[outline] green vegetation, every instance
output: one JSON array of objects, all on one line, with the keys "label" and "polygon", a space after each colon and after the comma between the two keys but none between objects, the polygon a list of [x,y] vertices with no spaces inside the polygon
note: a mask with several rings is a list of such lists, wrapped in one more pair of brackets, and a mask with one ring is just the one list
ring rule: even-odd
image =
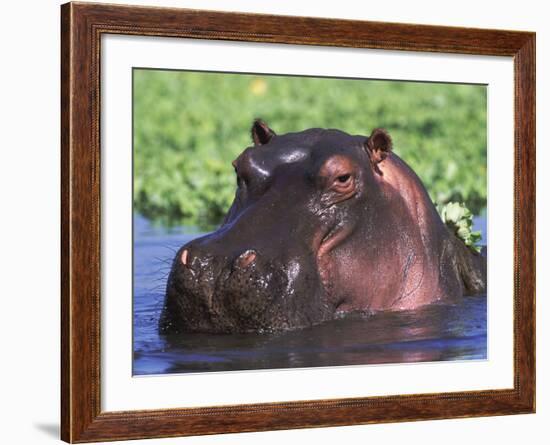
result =
[{"label": "green vegetation", "polygon": [[419,174],[434,201],[441,205],[453,201],[465,202],[476,215],[486,204],[486,88],[481,86],[382,81],[184,72],[135,69],[134,74],[134,198],[135,210],[152,219],[167,224],[183,224],[209,228],[218,224],[229,207],[234,195],[235,179],[231,162],[250,142],[250,127],[254,117],[261,117],[278,133],[297,131],[312,127],[337,128],[352,134],[369,134],[374,127],[385,127],[393,137],[395,151]]},{"label": "green vegetation", "polygon": [[459,238],[463,240],[465,244],[473,250],[479,253],[482,247],[477,244],[481,240],[482,236],[480,231],[473,231],[473,215],[469,209],[462,203],[451,202],[444,205],[436,205],[439,213],[443,221],[455,234]]}]

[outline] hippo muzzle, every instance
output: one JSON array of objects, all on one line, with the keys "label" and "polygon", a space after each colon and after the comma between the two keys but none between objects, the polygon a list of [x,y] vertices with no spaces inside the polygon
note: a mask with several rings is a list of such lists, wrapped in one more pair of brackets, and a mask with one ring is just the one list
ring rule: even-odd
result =
[{"label": "hippo muzzle", "polygon": [[302,268],[298,259],[285,261],[264,256],[255,249],[245,249],[239,254],[214,254],[208,250],[209,240],[208,236],[183,246],[178,252],[174,260],[168,280],[166,302],[160,324],[161,333],[198,332],[223,333],[270,332],[306,326],[311,324],[314,312],[319,322],[324,319],[322,311],[302,308],[304,302],[313,300],[300,292],[311,293],[312,288],[303,281],[315,282],[317,277],[304,277],[301,273]]}]

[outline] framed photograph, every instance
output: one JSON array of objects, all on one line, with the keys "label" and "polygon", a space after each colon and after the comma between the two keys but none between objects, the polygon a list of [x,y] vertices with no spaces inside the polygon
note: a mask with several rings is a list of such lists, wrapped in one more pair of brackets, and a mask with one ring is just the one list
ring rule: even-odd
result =
[{"label": "framed photograph", "polygon": [[524,32],[69,2],[61,7],[62,291],[62,439],[70,443],[526,413],[535,412],[535,33]]}]

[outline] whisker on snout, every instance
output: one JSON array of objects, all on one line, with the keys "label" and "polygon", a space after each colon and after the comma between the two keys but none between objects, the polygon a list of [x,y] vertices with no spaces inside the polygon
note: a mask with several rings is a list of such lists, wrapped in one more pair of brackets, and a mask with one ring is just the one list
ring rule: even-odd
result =
[{"label": "whisker on snout", "polygon": [[172,261],[169,259],[164,258],[154,257],[154,260],[171,266]]}]

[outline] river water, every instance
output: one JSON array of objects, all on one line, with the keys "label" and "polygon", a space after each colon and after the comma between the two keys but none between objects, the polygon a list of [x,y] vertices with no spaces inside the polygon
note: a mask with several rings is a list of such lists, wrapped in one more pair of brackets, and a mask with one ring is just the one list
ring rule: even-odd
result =
[{"label": "river water", "polygon": [[[486,359],[487,354],[486,317],[486,296],[468,297],[456,304],[434,304],[412,311],[381,313],[365,318],[352,318],[333,321],[303,330],[273,334],[212,335],[208,334],[183,334],[166,337],[157,335],[157,323],[163,303],[166,280],[175,251],[184,244],[201,234],[190,228],[166,228],[153,226],[143,217],[135,215],[134,224],[133,375],[285,368],[435,361]],[[486,240],[486,218],[474,218],[475,229],[480,230]]]}]

